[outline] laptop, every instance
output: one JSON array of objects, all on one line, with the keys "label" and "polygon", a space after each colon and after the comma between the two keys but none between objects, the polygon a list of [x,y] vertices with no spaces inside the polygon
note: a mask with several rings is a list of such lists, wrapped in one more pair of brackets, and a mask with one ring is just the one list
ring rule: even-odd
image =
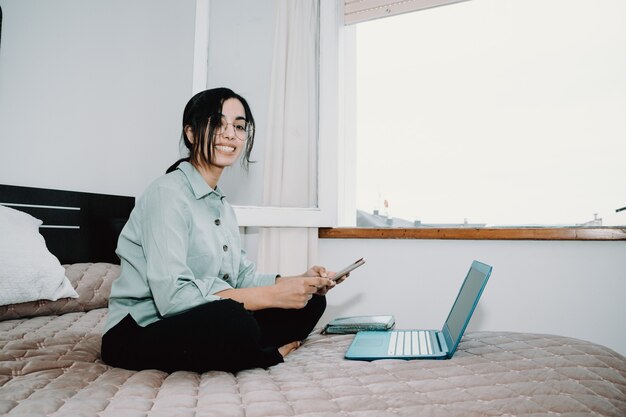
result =
[{"label": "laptop", "polygon": [[345,359],[358,360],[397,359],[450,359],[456,350],[485,287],[493,267],[477,261],[473,261],[449,314],[441,330],[402,330],[380,331],[360,331],[356,335],[345,355]]}]

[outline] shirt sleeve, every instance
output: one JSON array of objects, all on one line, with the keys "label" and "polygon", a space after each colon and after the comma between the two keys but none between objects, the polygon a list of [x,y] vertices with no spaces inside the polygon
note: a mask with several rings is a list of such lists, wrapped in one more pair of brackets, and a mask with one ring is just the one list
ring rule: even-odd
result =
[{"label": "shirt sleeve", "polygon": [[275,281],[278,274],[265,274],[257,273],[255,264],[248,259],[246,251],[242,248],[241,253],[238,281],[237,287],[240,288],[267,286],[275,284]]},{"label": "shirt sleeve", "polygon": [[157,310],[162,317],[174,315],[210,301],[215,301],[221,298],[214,293],[233,288],[224,281],[216,277],[195,277],[187,262],[187,257],[189,246],[189,230],[191,226],[189,209],[183,198],[178,191],[164,187],[156,187],[146,195],[144,216],[142,225],[143,247],[147,264],[147,279]]}]

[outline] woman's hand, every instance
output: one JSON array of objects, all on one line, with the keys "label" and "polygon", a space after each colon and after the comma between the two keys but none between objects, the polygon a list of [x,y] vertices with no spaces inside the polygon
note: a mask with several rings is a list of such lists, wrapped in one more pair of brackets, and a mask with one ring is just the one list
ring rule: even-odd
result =
[{"label": "woman's hand", "polygon": [[315,265],[299,276],[306,277],[318,277],[328,278],[330,274],[334,275],[334,273],[330,272],[330,273],[327,271],[325,267],[321,266]]},{"label": "woman's hand", "polygon": [[306,306],[308,302],[315,294],[322,295],[326,293],[330,287],[335,286],[334,282],[327,278],[319,276],[298,276],[294,277],[280,277],[276,279],[276,284],[272,286],[273,300],[272,305],[275,307],[289,309],[300,309]]},{"label": "woman's hand", "polygon": [[312,266],[309,270],[305,272],[302,276],[319,276],[330,279],[330,284],[319,288],[316,294],[321,295],[325,295],[333,288],[337,285],[341,283],[350,275],[349,273],[339,279],[335,281],[333,278],[336,274],[334,271],[327,271],[325,267],[321,266]]},{"label": "woman's hand", "polygon": [[[244,304],[245,309],[253,311],[269,308],[300,309],[305,307],[310,299],[315,295],[324,295],[337,284],[331,279],[336,272],[328,271],[323,267],[319,266],[313,266],[303,274],[291,277],[277,277],[275,281],[275,285],[258,287],[229,289],[215,294],[223,298],[229,298]],[[338,282],[343,281],[342,277]]]},{"label": "woman's hand", "polygon": [[326,294],[339,283],[343,281],[345,277],[341,278],[339,281],[335,281],[332,279],[336,273],[332,271],[327,271],[325,267],[321,266],[315,265],[300,276],[305,277],[317,277],[328,278],[327,285],[322,286],[317,289],[316,294],[319,295],[324,295]]}]

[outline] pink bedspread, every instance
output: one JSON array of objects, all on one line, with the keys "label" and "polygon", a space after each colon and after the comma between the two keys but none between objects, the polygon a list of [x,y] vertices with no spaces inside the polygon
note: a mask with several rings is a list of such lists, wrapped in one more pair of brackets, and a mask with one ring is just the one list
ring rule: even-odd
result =
[{"label": "pink bedspread", "polygon": [[[302,347],[288,356],[285,362],[269,369],[255,369],[233,374],[222,372],[193,373],[189,372],[129,371],[104,365],[99,356],[101,332],[106,316],[106,299],[111,282],[119,272],[116,266],[105,264],[80,264],[67,266],[70,279],[79,290],[81,300],[3,307],[0,311],[0,415],[17,416],[203,416],[235,417],[298,416],[304,417],[469,416],[626,416],[626,358],[605,347],[588,342],[559,336],[500,332],[467,333],[452,360],[432,361],[389,360],[370,362],[347,361],[342,357],[353,336],[313,334]],[[27,318],[29,310],[37,316]]]}]

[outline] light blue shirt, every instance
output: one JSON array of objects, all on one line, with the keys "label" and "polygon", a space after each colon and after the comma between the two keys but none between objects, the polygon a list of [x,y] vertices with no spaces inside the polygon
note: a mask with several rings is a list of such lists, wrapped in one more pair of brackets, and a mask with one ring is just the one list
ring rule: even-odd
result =
[{"label": "light blue shirt", "polygon": [[159,178],[150,185],[138,201],[120,235],[116,252],[121,261],[121,275],[113,282],[109,303],[109,309],[105,332],[117,324],[129,313],[140,326],[145,326],[163,318],[177,314],[202,304],[220,299],[215,293],[232,288],[267,286],[275,283],[276,274],[257,274],[253,263],[248,260],[242,247],[238,224],[233,210],[218,186],[214,191],[195,168],[189,162],[182,162],[176,170]]}]

